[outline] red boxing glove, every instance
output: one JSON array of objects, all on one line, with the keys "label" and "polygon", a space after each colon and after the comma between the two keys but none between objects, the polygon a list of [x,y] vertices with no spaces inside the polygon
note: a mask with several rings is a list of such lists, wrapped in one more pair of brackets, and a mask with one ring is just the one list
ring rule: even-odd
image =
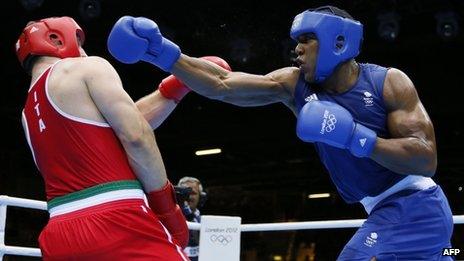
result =
[{"label": "red boxing glove", "polygon": [[[164,79],[163,79],[158,88],[160,92],[165,98],[173,100],[178,104],[184,96],[192,90],[185,85],[185,84],[179,81],[175,76],[171,75]],[[221,58],[216,56],[205,56],[200,59],[204,59],[214,63],[231,72],[231,69],[227,62]]]},{"label": "red boxing glove", "polygon": [[152,210],[157,216],[161,222],[166,228],[170,233],[177,244],[183,248],[187,246],[189,239],[189,232],[186,221],[182,211],[176,202],[176,198],[174,189],[172,184],[168,181],[164,187],[159,190],[148,193],[147,197],[149,205]]},{"label": "red boxing glove", "polygon": [[203,56],[205,57],[201,57],[201,59],[207,60],[216,64],[228,71],[232,71],[232,70],[228,63],[223,59],[219,57],[215,56]]},{"label": "red boxing glove", "polygon": [[160,83],[158,88],[160,92],[165,98],[173,100],[177,103],[179,103],[182,98],[188,93],[192,90],[189,88],[175,77],[174,75],[170,75],[162,80],[162,82]]}]

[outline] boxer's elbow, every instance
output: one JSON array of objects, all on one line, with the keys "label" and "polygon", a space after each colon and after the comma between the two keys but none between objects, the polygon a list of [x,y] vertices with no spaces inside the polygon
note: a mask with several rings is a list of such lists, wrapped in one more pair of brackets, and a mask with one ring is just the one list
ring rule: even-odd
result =
[{"label": "boxer's elbow", "polygon": [[423,169],[423,175],[427,177],[431,177],[434,176],[437,168],[437,155],[436,151],[435,146],[433,143],[425,142],[423,142],[424,145],[422,149],[423,156],[424,160]]},{"label": "boxer's elbow", "polygon": [[402,160],[404,161],[410,170],[414,175],[419,175],[427,177],[431,177],[435,174],[437,167],[437,155],[435,147],[435,144],[424,139],[410,138],[407,143],[403,143],[400,147],[403,151],[404,156]]},{"label": "boxer's elbow", "polygon": [[142,122],[141,126],[137,127],[128,128],[127,130],[119,133],[118,136],[119,139],[124,146],[124,147],[139,148],[143,147],[150,143],[154,138],[153,135],[154,137],[153,131],[149,128],[148,124],[143,124]]},{"label": "boxer's elbow", "polygon": [[122,134],[118,135],[119,140],[120,140],[124,147],[128,147],[133,148],[143,147],[144,143],[145,143],[146,139],[143,134],[144,133],[138,132],[129,132]]},{"label": "boxer's elbow", "polygon": [[432,177],[435,175],[437,167],[437,159],[436,155],[430,155],[422,171],[422,175],[428,177]]},{"label": "boxer's elbow", "polygon": [[437,158],[436,154],[432,150],[428,150],[421,155],[420,158],[415,165],[415,171],[417,175],[419,175],[427,177],[433,177],[435,174],[437,167]]}]

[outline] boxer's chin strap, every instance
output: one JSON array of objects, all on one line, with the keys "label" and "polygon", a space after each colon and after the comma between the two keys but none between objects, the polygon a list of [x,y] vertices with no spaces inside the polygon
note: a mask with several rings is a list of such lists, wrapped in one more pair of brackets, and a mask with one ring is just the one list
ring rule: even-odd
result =
[{"label": "boxer's chin strap", "polygon": [[161,222],[166,228],[170,233],[177,244],[179,244],[183,249],[187,246],[189,238],[189,233],[187,225],[186,220],[180,208],[176,202],[175,191],[172,184],[168,181],[164,187],[159,190],[148,193],[147,197],[149,205],[152,210],[157,216]]}]

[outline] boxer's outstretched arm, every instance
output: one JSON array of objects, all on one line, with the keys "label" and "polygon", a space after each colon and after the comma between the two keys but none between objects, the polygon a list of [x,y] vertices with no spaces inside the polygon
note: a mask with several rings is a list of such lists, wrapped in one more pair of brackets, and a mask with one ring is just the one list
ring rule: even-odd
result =
[{"label": "boxer's outstretched arm", "polygon": [[419,98],[415,88],[411,80],[402,72],[396,69],[390,69],[385,80],[383,94],[385,103],[389,111],[388,116],[388,127],[392,137],[387,139],[377,138],[377,142],[374,151],[371,155],[372,159],[387,168],[398,173],[405,174],[428,176],[429,177],[434,175],[437,164],[437,157],[435,137],[433,125],[428,115]]},{"label": "boxer's outstretched arm", "polygon": [[182,54],[173,67],[171,71],[175,76],[196,92],[204,96],[240,106],[259,106],[273,103],[282,102],[294,111],[293,98],[294,90],[299,74],[299,69],[292,67],[283,68],[264,75],[249,74],[241,72],[230,72],[212,63]]},{"label": "boxer's outstretched arm", "polygon": [[[293,93],[300,71],[296,68],[288,67],[263,76],[235,72],[231,73],[212,63],[196,58],[192,58],[182,54],[179,47],[171,41],[162,36],[158,26],[155,22],[143,17],[136,17],[124,16],[119,19],[113,27],[108,38],[108,49],[115,58],[124,63],[134,63],[140,61],[145,61],[173,74],[182,82],[202,95],[241,106],[256,106],[279,102],[283,102],[295,112],[293,101]],[[128,44],[132,48],[127,48]]]},{"label": "boxer's outstretched arm", "polygon": [[97,57],[88,57],[82,67],[84,77],[84,81],[91,97],[100,112],[112,128],[122,144],[128,157],[129,163],[137,177],[147,192],[157,190],[161,188],[166,184],[167,180],[165,168],[152,130],[147,122],[143,117],[130,97],[123,88],[120,78],[112,66],[104,59]]}]

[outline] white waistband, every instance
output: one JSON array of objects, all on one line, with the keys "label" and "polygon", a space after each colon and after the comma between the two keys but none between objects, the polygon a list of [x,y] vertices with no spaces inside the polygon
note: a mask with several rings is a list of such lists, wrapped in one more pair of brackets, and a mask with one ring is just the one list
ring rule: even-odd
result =
[{"label": "white waistband", "polygon": [[118,200],[127,199],[145,199],[145,193],[140,189],[121,189],[123,190],[118,190],[101,193],[96,195],[59,205],[55,207],[49,209],[50,217],[52,217],[69,213],[75,211],[90,207],[101,204]]},{"label": "white waistband", "polygon": [[382,200],[389,196],[402,190],[409,189],[413,189],[424,190],[436,185],[436,184],[431,178],[422,176],[414,175],[409,175],[403,179],[382,193],[374,197],[367,197],[363,198],[360,202],[364,207],[368,215],[376,205]]}]

